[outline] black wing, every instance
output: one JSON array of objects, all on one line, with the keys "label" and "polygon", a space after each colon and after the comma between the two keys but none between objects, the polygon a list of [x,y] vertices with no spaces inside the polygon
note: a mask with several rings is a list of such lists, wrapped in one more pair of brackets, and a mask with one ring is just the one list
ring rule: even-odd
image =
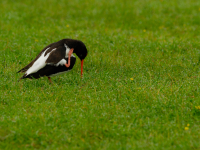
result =
[{"label": "black wing", "polygon": [[[55,64],[55,65],[60,61],[65,58],[66,52],[66,48],[63,46],[65,45],[61,46],[58,46],[60,47],[56,48],[56,50],[51,49],[54,51],[50,52],[50,54],[46,61],[47,64]],[[45,55],[48,54],[48,49],[46,53],[45,54]]]}]

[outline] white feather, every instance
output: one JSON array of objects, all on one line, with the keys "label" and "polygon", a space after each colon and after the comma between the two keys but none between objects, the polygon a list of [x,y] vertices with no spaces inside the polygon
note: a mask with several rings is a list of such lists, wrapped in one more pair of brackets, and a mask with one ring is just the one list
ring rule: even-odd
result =
[{"label": "white feather", "polygon": [[44,51],[46,51],[51,48],[49,47]]},{"label": "white feather", "polygon": [[50,51],[52,52],[58,48],[55,48]]},{"label": "white feather", "polygon": [[69,54],[70,49],[65,43],[64,45],[66,49],[66,53],[65,58],[69,57],[68,56],[68,52]]},{"label": "white feather", "polygon": [[64,59],[62,59],[54,66],[58,66],[61,65],[62,66],[66,64],[68,62]]},{"label": "white feather", "polygon": [[49,52],[46,56],[44,56],[46,51],[50,48],[47,48],[41,55],[34,63],[26,72],[26,77],[28,75],[36,72],[42,68],[46,66],[46,63],[45,63],[50,54]]}]

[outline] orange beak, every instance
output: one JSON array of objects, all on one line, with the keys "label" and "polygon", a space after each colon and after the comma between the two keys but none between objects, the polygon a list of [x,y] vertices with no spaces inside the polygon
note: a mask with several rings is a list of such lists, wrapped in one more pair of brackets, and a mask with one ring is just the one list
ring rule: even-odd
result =
[{"label": "orange beak", "polygon": [[82,78],[83,70],[83,61],[85,60],[81,60],[81,76]]}]

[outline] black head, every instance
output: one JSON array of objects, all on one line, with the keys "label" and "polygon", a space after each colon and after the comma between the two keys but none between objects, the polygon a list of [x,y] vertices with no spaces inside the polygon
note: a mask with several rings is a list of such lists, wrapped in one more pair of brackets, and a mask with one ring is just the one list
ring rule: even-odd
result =
[{"label": "black head", "polygon": [[80,58],[81,62],[81,76],[82,78],[83,70],[83,62],[85,58],[86,57],[88,52],[86,47],[84,43],[83,42],[79,40],[69,39],[64,39],[60,41],[63,42],[71,49],[72,48],[74,49],[73,52],[74,53]]},{"label": "black head", "polygon": [[88,52],[86,47],[84,43],[83,42],[79,40],[69,39],[65,39],[65,42],[67,46],[68,44],[69,48],[74,48],[74,51],[73,51],[80,59],[81,60],[85,59],[85,57],[86,57]]}]

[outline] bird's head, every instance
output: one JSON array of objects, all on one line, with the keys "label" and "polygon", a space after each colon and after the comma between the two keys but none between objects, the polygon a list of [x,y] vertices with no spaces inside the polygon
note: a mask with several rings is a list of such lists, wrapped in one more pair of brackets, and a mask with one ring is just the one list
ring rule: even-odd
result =
[{"label": "bird's head", "polygon": [[81,77],[83,73],[83,62],[88,53],[87,49],[85,45],[82,41],[78,40],[68,39],[66,39],[66,43],[70,48],[74,48],[73,54],[74,53],[78,56],[81,61]]},{"label": "bird's head", "polygon": [[80,60],[84,60],[87,55],[88,52],[86,47],[85,44],[80,41],[80,43],[78,43],[78,44],[74,46],[74,53],[78,56]]}]

